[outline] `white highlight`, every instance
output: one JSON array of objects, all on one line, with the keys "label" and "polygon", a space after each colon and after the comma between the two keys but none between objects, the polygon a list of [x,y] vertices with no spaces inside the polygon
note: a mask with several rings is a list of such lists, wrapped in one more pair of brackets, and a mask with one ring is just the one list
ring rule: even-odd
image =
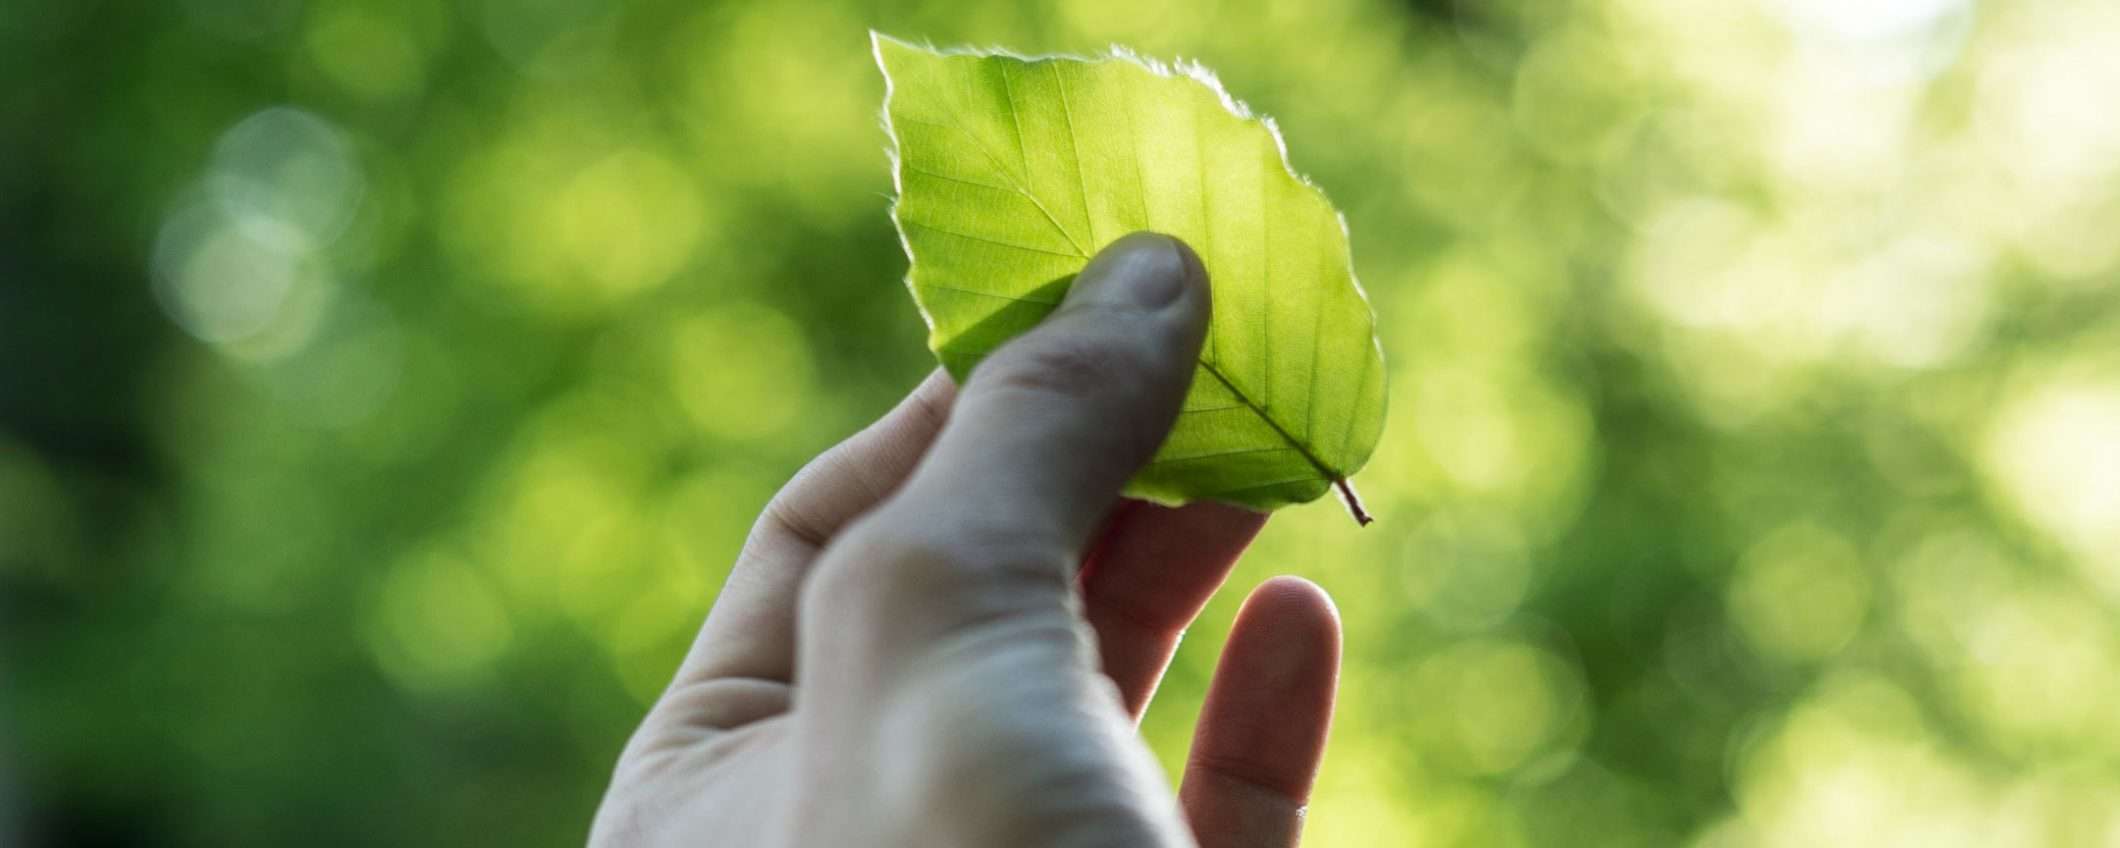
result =
[{"label": "white highlight", "polygon": [[152,256],[152,289],[168,317],[193,337],[241,358],[266,359],[291,354],[309,341],[324,304],[327,266],[319,253],[350,227],[367,185],[346,135],[330,123],[303,110],[281,106],[258,111],[225,130],[215,148],[211,164],[190,196],[165,219]]}]

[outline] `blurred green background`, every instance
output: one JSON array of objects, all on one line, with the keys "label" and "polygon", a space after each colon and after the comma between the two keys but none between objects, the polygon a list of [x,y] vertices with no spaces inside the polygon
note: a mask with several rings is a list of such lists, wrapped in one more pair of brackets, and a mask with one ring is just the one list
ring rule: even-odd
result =
[{"label": "blurred green background", "polygon": [[0,710],[6,825],[30,845],[578,845],[620,744],[679,659],[757,508],[801,462],[885,409],[930,367],[885,206],[890,187],[866,31],[1035,51],[1092,51],[1112,42],[1202,61],[1286,131],[1294,160],[1345,210],[1393,373],[1389,429],[1360,484],[1380,522],[1360,531],[1330,499],[1280,514],[1186,643],[1144,731],[1166,763],[1179,763],[1212,660],[1245,587],[1273,573],[1305,574],[1337,595],[1349,632],[1342,705],[1310,824],[1311,846],[2120,845],[2120,115],[2120,12],[2107,0],[1513,0],[982,3],[293,0],[5,0],[0,12]]}]

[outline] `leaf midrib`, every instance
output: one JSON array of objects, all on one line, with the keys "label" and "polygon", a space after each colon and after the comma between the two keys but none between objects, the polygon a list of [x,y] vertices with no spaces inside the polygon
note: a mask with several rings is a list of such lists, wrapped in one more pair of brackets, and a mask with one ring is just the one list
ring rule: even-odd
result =
[{"label": "leaf midrib", "polygon": [[[1264,423],[1327,481],[1335,485],[1345,485],[1345,477],[1317,455],[1313,446],[1295,436],[1263,406],[1243,390],[1206,356],[1197,360],[1200,367],[1222,384],[1241,405]],[[1073,235],[1045,205],[1043,201],[1027,185],[1023,185],[979,135],[960,125],[942,124],[914,119],[918,122],[953,129],[969,137],[1003,180],[1011,185],[1006,187],[988,186],[1010,191],[1028,200],[1054,229],[1085,259],[1090,258],[1082,245],[1076,242]],[[1011,125],[1019,150],[1019,158],[1026,170],[1024,182],[1028,181],[1028,162],[1020,119],[1007,64],[1000,68]],[[1055,67],[1056,86],[1063,100],[1063,108],[1070,112],[1066,116],[1066,128],[1068,140],[1076,155],[1075,175],[1079,182],[1087,179],[1081,171],[1079,142],[1071,113],[1071,105],[1066,103],[1066,85],[1064,77]],[[1095,234],[1094,216],[1087,214],[1087,182],[1081,182],[1082,197],[1093,241]],[[1314,414],[1317,376],[1314,361],[1310,388],[1313,399],[1306,407],[1306,411]],[[1203,171],[1198,178],[1202,188],[1200,199],[1204,207],[1207,202],[1207,191],[1209,184]],[[1196,166],[1203,169],[1206,164],[1204,156],[1198,156]],[[1137,154],[1131,157],[1137,170],[1140,166],[1140,158]],[[1145,192],[1145,182],[1137,178],[1137,187]],[[1207,216],[1203,214],[1203,227],[1207,222]],[[1269,485],[1280,485],[1288,481],[1280,481]],[[953,112],[962,113],[951,104]],[[1199,130],[1196,115],[1195,132]],[[1265,284],[1270,285],[1270,281],[1262,280]],[[1210,344],[1214,341],[1211,333]]]},{"label": "leaf midrib", "polygon": [[1226,387],[1233,396],[1268,426],[1317,470],[1327,482],[1340,483],[1344,477],[1316,455],[1309,444],[1295,437],[1274,418],[1267,410],[1259,405],[1213,364],[1200,360],[1200,367]]}]

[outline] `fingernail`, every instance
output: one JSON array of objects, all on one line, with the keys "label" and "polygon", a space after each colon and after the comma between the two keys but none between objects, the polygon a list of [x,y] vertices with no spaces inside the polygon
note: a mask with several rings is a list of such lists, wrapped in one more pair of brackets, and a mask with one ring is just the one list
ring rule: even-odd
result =
[{"label": "fingernail", "polygon": [[1100,252],[1078,276],[1066,299],[1067,304],[1096,303],[1148,309],[1159,308],[1177,301],[1187,287],[1204,278],[1204,270],[1192,252],[1175,239],[1151,233],[1135,233],[1122,238]]}]

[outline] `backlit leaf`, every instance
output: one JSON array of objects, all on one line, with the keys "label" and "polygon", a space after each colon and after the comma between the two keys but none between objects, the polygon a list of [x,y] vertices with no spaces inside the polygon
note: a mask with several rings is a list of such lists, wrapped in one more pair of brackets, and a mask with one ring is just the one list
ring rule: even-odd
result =
[{"label": "backlit leaf", "polygon": [[1344,481],[1371,456],[1383,424],[1386,380],[1371,309],[1353,274],[1344,222],[1319,189],[1291,171],[1277,129],[1229,97],[1206,70],[1148,62],[1119,51],[1106,58],[1024,58],[998,53],[934,51],[876,34],[874,52],[889,85],[884,114],[895,148],[896,220],[911,263],[907,282],[930,327],[929,347],[959,381],[988,353],[1048,315],[1092,254],[1129,231],[1152,230],[1178,236],[1198,251],[1213,281],[1214,319],[1183,412],[1151,463],[1129,485],[1128,494],[1164,503],[1216,500],[1264,510],[1314,500],[1338,483],[1359,519],[1366,521]]}]

